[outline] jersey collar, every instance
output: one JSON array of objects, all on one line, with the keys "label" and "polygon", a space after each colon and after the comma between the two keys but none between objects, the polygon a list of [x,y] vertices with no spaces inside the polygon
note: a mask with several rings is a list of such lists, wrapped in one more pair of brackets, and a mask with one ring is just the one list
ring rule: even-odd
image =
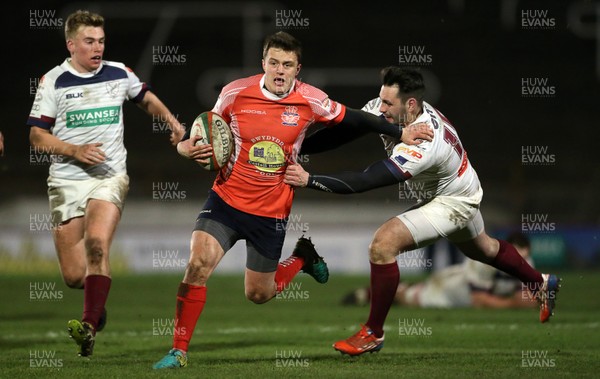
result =
[{"label": "jersey collar", "polygon": [[103,60],[100,65],[96,70],[89,72],[85,73],[81,73],[76,70],[75,69],[70,63],[71,59],[72,58],[66,58],[62,66],[68,71],[74,75],[80,77],[85,78],[89,78],[94,76],[102,70],[103,66]]},{"label": "jersey collar", "polygon": [[281,100],[289,96],[294,90],[296,82],[296,80],[294,80],[294,81],[288,92],[280,96],[274,94],[267,90],[264,83],[265,81],[265,77],[264,73],[259,83],[262,92],[265,97],[271,100],[275,100],[276,101]]}]

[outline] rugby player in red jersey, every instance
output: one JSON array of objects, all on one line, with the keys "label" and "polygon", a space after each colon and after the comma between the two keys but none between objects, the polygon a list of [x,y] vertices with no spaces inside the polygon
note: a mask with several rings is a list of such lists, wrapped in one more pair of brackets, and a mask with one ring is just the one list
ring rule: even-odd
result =
[{"label": "rugby player in red jersey", "polygon": [[[301,67],[301,43],[286,32],[277,32],[266,39],[263,47],[262,74],[236,80],[224,86],[212,111],[221,115],[230,125],[236,146],[228,164],[219,171],[192,234],[190,259],[177,294],[174,335],[172,349],[154,365],[155,369],[184,367],[188,364],[187,351],[194,330],[207,298],[207,280],[226,252],[239,240],[246,240],[247,251],[245,277],[245,292],[247,299],[259,304],[269,301],[290,282],[301,269],[323,284],[328,278],[327,267],[309,239],[301,237],[290,257],[279,263],[286,233],[286,221],[290,212],[295,189],[283,182],[284,171],[290,162],[295,162],[308,127],[316,122],[344,130],[363,129],[392,136],[411,144],[419,143],[418,139],[431,139],[430,129],[402,131],[399,127],[369,113],[348,108],[330,98],[321,90],[296,79]],[[184,157],[202,162],[210,155],[211,147],[207,145],[195,146],[196,138],[191,139],[186,136],[178,146],[178,150]]]}]

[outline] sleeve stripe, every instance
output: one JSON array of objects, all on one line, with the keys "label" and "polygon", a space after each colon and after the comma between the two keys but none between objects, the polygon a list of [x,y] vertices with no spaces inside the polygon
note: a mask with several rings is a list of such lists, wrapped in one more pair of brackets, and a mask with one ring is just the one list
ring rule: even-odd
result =
[{"label": "sleeve stripe", "polygon": [[42,116],[39,118],[29,116],[28,121],[27,120],[27,125],[31,126],[35,126],[39,127],[43,129],[49,130],[54,126],[55,120],[56,119],[45,116]]},{"label": "sleeve stripe", "polygon": [[402,170],[396,162],[391,158],[388,159],[383,161],[383,162],[394,176],[400,181],[401,180],[408,180],[412,178],[412,176],[409,172]]}]

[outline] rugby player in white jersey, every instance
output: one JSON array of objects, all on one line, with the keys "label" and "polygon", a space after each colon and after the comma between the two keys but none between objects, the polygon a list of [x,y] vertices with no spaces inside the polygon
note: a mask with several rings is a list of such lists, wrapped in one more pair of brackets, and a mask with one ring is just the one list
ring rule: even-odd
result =
[{"label": "rugby player in white jersey", "polygon": [[[380,350],[383,346],[384,338],[383,326],[399,283],[399,269],[395,257],[402,252],[426,246],[442,238],[446,238],[462,251],[467,257],[485,263],[519,279],[536,295],[540,303],[540,322],[547,322],[552,314],[559,280],[555,275],[543,274],[532,268],[510,243],[490,237],[484,230],[484,223],[479,209],[483,192],[477,175],[453,126],[443,114],[423,100],[425,89],[422,76],[417,70],[394,67],[387,67],[381,71],[382,83],[379,98],[371,108],[376,110],[391,123],[413,125],[425,123],[434,130],[433,141],[426,141],[414,147],[397,141],[389,158],[372,164],[362,172],[347,172],[325,175],[310,174],[297,164],[288,166],[284,181],[292,186],[313,188],[322,191],[345,194],[357,193],[405,181],[429,196],[412,208],[387,221],[377,230],[369,247],[369,254],[371,270],[371,301],[369,318],[357,333],[347,339],[336,342],[333,347],[344,354],[357,355]],[[327,143],[328,149],[336,146],[330,139]],[[309,138],[305,142],[318,136],[319,132]],[[302,153],[310,152],[303,149]]]},{"label": "rugby player in white jersey", "polygon": [[122,212],[125,198],[129,188],[129,179],[126,169],[126,151],[123,141],[123,102],[130,99],[148,114],[166,121],[171,131],[170,140],[175,147],[186,131],[167,108],[130,69],[122,63],[103,60],[105,45],[104,18],[97,14],[79,10],[68,16],[65,23],[66,46],[71,56],[42,77],[27,123],[30,127],[30,142],[36,151],[54,156],[47,181],[54,242],[63,279],[70,288],[84,288],[83,318],[68,321],[68,332],[80,347],[79,356],[92,355],[96,331],[103,329],[106,319],[105,305],[111,285],[109,257],[110,246]]}]

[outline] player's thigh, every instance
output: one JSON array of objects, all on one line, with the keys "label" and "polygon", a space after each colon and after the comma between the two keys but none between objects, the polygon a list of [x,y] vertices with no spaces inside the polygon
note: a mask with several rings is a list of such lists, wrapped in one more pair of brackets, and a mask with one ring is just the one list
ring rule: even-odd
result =
[{"label": "player's thigh", "polygon": [[189,262],[184,279],[185,283],[192,284],[203,282],[198,285],[204,285],[209,276],[210,276],[224,255],[225,251],[217,239],[209,233],[203,230],[194,230],[192,234],[190,245],[190,255]]},{"label": "player's thigh", "polygon": [[[247,254],[245,276],[245,293],[247,298],[256,303],[262,303],[272,298],[275,294],[276,289],[275,278],[275,274],[278,266],[281,250],[279,238],[273,238],[272,236],[266,244],[261,245],[261,249],[257,248],[251,241],[247,240]],[[263,250],[266,246],[267,250]]]},{"label": "player's thigh", "polygon": [[413,237],[415,244],[415,248],[427,246],[435,242],[441,238],[446,238],[452,242],[459,242],[468,240],[476,237],[479,231],[483,229],[483,221],[480,213],[476,206],[466,198],[442,197],[437,197],[431,201],[408,211],[398,216],[405,224]]},{"label": "player's thigh", "polygon": [[372,262],[379,264],[391,263],[399,253],[411,249],[414,244],[413,238],[407,226],[398,217],[394,217],[385,222],[375,233],[372,241],[369,247],[369,254]]},{"label": "player's thigh", "polygon": [[489,263],[494,259],[498,252],[499,248],[499,241],[496,239],[491,237],[485,232],[480,212],[478,216],[474,218],[473,222],[469,229],[461,232],[465,233],[462,238],[453,237],[452,243],[462,251],[469,258],[485,263]]},{"label": "player's thigh", "polygon": [[75,217],[55,227],[53,231],[53,237],[58,260],[61,273],[65,282],[69,287],[78,288],[82,286],[86,271],[86,256],[84,242],[84,221],[83,217]]},{"label": "player's thigh", "polygon": [[430,245],[444,236],[444,223],[443,218],[437,215],[440,213],[439,206],[430,202],[420,207],[416,207],[400,214],[396,217],[402,224],[406,231],[404,234],[404,245],[402,251],[412,250]]}]

